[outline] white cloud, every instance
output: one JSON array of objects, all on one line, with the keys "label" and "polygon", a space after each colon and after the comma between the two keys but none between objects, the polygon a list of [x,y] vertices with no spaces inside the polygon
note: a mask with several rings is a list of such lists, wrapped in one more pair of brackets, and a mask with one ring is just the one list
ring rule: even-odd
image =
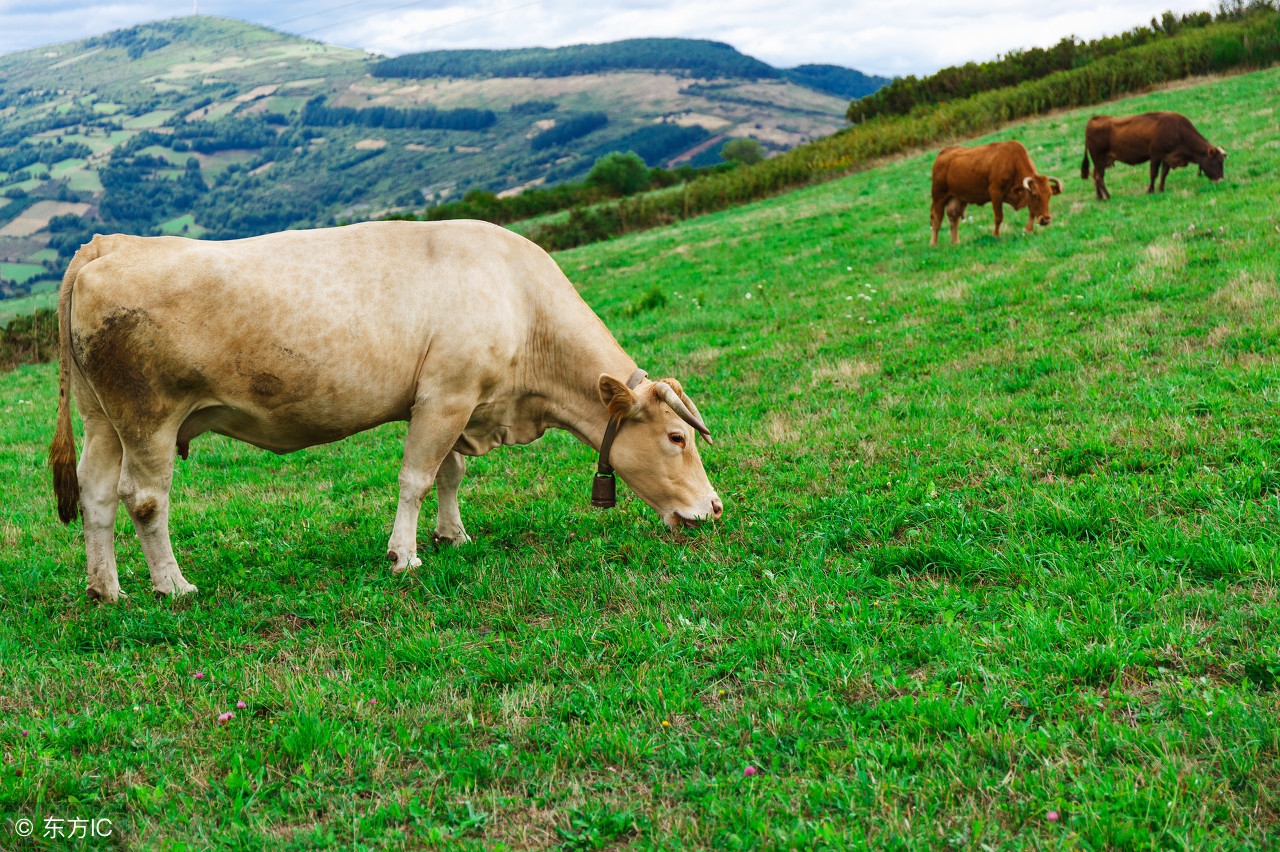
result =
[{"label": "white cloud", "polygon": [[[607,0],[591,4],[561,0],[426,0],[420,3],[386,0],[359,3],[323,2],[248,3],[243,0],[202,0],[200,12],[247,19],[330,42],[392,54],[440,48],[552,46],[646,36],[679,36],[723,40],[745,53],[782,67],[811,62],[838,64],[885,75],[925,74],[947,65],[985,60],[1013,49],[1052,45],[1068,34],[1088,39],[1129,29],[1174,6],[1180,12],[1215,8],[1212,0],[1119,0],[1109,3],[1028,3],[1023,0],[894,0],[888,3],[853,0],[739,0],[733,4],[695,0]],[[190,13],[187,2],[94,3],[51,0],[45,3],[15,2],[0,4],[0,50],[11,51],[95,34],[149,20]]]}]

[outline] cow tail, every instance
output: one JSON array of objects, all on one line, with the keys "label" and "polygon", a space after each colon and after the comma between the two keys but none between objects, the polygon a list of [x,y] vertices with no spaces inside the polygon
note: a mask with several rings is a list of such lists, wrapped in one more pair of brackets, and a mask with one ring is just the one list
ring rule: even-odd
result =
[{"label": "cow tail", "polygon": [[1081,179],[1086,180],[1089,178],[1090,174],[1089,153],[1086,147],[1082,161],[1081,172]]},{"label": "cow tail", "polygon": [[49,450],[58,515],[62,523],[69,523],[77,517],[79,502],[76,449],[70,407],[71,403],[70,372],[73,367],[71,345],[71,307],[74,284],[80,270],[86,264],[97,257],[99,247],[94,240],[81,248],[72,259],[64,276],[58,302],[59,350],[59,396],[55,434]]}]

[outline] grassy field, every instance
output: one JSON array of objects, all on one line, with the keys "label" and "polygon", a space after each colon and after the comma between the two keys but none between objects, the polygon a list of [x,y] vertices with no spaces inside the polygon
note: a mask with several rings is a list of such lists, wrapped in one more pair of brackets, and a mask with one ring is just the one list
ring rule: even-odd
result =
[{"label": "grassy field", "polygon": [[[676,227],[564,252],[557,259],[641,366],[683,379],[717,437],[703,455],[727,508],[722,523],[676,539],[629,493],[608,513],[588,507],[592,453],[561,433],[472,462],[461,508],[475,544],[424,554],[422,569],[398,579],[384,567],[403,425],[286,457],[206,436],[177,467],[172,529],[180,563],[200,594],[174,603],[152,600],[140,550],[122,513],[118,545],[125,604],[106,607],[85,600],[80,528],[57,525],[44,459],[58,393],[53,367],[23,368],[0,378],[0,666],[0,816],[113,819],[117,847],[166,849],[477,848],[1275,849],[1280,842],[1280,450],[1276,88],[1280,69],[1127,100],[1104,111],[1181,110],[1231,153],[1220,185],[1178,170],[1164,196],[1145,196],[1146,168],[1115,168],[1105,205],[1077,175],[1086,111],[1049,117],[991,137],[1022,139],[1042,169],[1066,180],[1050,229],[990,237],[990,208],[973,208],[959,247],[927,247],[930,154]],[[0,848],[34,848],[20,841],[0,822]]]},{"label": "grassy field", "polygon": [[34,264],[0,263],[0,277],[20,283],[24,283],[31,278],[46,271],[42,265]]},{"label": "grassy field", "polygon": [[[0,326],[5,325],[15,317],[29,315],[42,308],[54,308],[57,304],[57,294],[56,290],[52,292],[43,292],[0,301]],[[12,437],[6,434],[0,437],[5,438]],[[0,382],[4,382],[1,377]]]}]

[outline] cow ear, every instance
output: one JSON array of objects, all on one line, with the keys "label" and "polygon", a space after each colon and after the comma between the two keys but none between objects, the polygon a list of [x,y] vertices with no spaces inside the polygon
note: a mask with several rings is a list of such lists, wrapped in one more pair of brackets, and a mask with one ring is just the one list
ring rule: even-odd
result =
[{"label": "cow ear", "polygon": [[1059,195],[1062,191],[1062,184],[1060,180],[1056,178],[1050,177],[1048,180],[1051,190],[1051,195]]},{"label": "cow ear", "polygon": [[622,381],[612,376],[602,373],[599,378],[599,392],[601,400],[607,409],[611,419],[625,419],[632,416],[639,407],[639,400],[631,389]]}]

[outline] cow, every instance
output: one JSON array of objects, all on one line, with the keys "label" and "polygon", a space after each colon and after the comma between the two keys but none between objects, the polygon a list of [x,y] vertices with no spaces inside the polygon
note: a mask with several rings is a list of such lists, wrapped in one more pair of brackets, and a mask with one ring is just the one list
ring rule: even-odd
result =
[{"label": "cow", "polygon": [[951,243],[958,244],[958,226],[968,204],[993,204],[994,234],[998,237],[1003,217],[1003,203],[1010,203],[1015,210],[1030,208],[1025,232],[1033,232],[1036,222],[1045,227],[1051,223],[1050,196],[1061,193],[1062,181],[1039,174],[1024,146],[1016,141],[1005,141],[969,148],[950,146],[939,152],[932,170],[931,245],[936,247],[944,210],[950,221]]},{"label": "cow", "polygon": [[1085,151],[1081,167],[1081,179],[1090,178],[1090,158],[1093,163],[1093,180],[1098,200],[1108,200],[1111,196],[1104,183],[1105,171],[1118,161],[1132,166],[1150,161],[1150,178],[1147,194],[1155,193],[1156,176],[1159,171],[1159,192],[1164,192],[1166,179],[1170,170],[1196,163],[1200,172],[1214,182],[1221,180],[1224,174],[1225,150],[1208,142],[1185,116],[1174,112],[1152,112],[1124,117],[1096,115],[1087,122],[1085,134]]},{"label": "cow", "polygon": [[[408,421],[396,511],[386,556],[396,574],[422,564],[416,553],[419,507],[433,483],[438,487],[437,542],[468,542],[457,500],[467,456],[478,456],[502,444],[527,444],[554,427],[601,451],[596,480],[610,486],[598,505],[612,505],[612,469],[673,529],[721,517],[723,504],[707,479],[694,436],[711,437],[696,407],[676,379],[648,380],[545,251],[522,237],[489,223],[462,220],[435,223],[388,221],[211,243],[177,237],[96,236],[76,253],[66,273],[58,302],[60,376],[56,431],[49,451],[59,516],[65,524],[82,514],[90,598],[114,602],[120,595],[112,535],[119,501],[123,502],[140,540],[155,593],[174,596],[193,592],[174,557],[168,532],[170,487],[177,453],[185,458],[192,440],[206,431],[223,434],[280,454],[335,441],[390,421]],[[84,422],[84,449],[78,467],[69,406],[74,401]]]}]

